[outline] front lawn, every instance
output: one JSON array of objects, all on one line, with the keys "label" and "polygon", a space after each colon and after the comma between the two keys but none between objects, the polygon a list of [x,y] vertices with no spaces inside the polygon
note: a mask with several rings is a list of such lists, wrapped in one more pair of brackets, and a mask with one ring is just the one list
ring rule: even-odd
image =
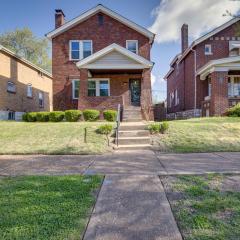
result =
[{"label": "front lawn", "polygon": [[29,177],[0,178],[0,239],[9,240],[17,239],[18,240],[46,240],[81,239],[93,206],[96,199],[96,195],[103,177],[97,176],[38,176],[38,177],[28,176]]},{"label": "front lawn", "polygon": [[[32,123],[22,122],[8,122],[0,121],[0,154],[96,154],[103,153],[109,150],[105,136],[97,134],[95,131],[97,127],[106,123],[100,122],[66,122],[54,123],[50,122],[46,123],[40,123],[36,122]],[[84,142],[84,128],[87,127],[87,143]]]},{"label": "front lawn", "polygon": [[206,176],[191,176],[169,177],[163,177],[162,181],[173,211],[175,217],[181,232],[185,240],[233,240],[240,239],[240,176],[222,175],[208,175]]},{"label": "front lawn", "polygon": [[161,134],[153,136],[154,146],[156,150],[171,152],[203,152],[226,151],[240,151],[240,118],[223,117],[219,118],[215,117],[213,118],[202,118],[185,120],[181,120],[169,121],[169,129],[166,134],[163,135]]}]

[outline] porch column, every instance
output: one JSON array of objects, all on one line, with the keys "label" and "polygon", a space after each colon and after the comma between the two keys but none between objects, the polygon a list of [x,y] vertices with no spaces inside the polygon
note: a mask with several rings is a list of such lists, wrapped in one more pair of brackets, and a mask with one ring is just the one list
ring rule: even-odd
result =
[{"label": "porch column", "polygon": [[142,108],[143,117],[147,120],[153,120],[154,118],[152,104],[152,100],[151,81],[151,70],[149,69],[143,69],[142,75],[141,88],[141,110]]},{"label": "porch column", "polygon": [[79,92],[78,105],[78,109],[82,110],[86,108],[87,103],[87,99],[86,98],[88,94],[88,69],[80,69],[80,85]]},{"label": "porch column", "polygon": [[211,73],[211,95],[210,114],[212,116],[219,116],[223,114],[224,114],[228,107],[228,72],[215,72]]}]

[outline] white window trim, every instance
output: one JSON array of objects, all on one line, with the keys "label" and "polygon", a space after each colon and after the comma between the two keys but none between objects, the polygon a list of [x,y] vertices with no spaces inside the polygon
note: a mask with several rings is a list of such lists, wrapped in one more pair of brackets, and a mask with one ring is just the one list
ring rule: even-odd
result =
[{"label": "white window trim", "polygon": [[[136,54],[138,54],[138,40],[126,40],[126,49],[128,49],[130,51],[128,48],[128,43],[131,42],[135,42],[136,44]],[[131,52],[132,52],[132,51],[131,50]]]},{"label": "white window trim", "polygon": [[79,82],[79,94],[80,92],[80,79],[72,79],[72,99],[76,100],[77,99],[80,97],[76,97],[75,94],[75,84],[78,80]]},{"label": "white window trim", "polygon": [[[86,42],[91,42],[91,56],[93,53],[93,44],[92,40],[70,40],[69,43],[69,60],[72,61],[78,61],[83,59],[83,43]],[[78,42],[79,44],[79,59],[72,59],[72,42]]]},{"label": "white window trim", "polygon": [[[32,88],[32,84],[28,83],[30,84],[27,84],[27,97],[32,98],[33,96]],[[29,95],[29,86],[31,89],[31,95]]]},{"label": "white window trim", "polygon": [[[38,99],[39,103],[40,103],[40,98],[42,101],[42,104],[40,104],[39,105],[40,108],[43,108],[44,106],[44,94],[41,90],[38,94]],[[40,94],[42,94],[42,99],[40,97]]]},{"label": "white window trim", "polygon": [[[213,54],[212,51],[212,45],[210,44],[206,44],[204,47],[205,56],[206,55],[212,55]],[[206,52],[206,48],[208,47],[210,51],[208,52]]]},{"label": "white window trim", "polygon": [[[10,81],[8,81],[7,84],[7,91],[10,93],[16,93],[16,84],[14,82]],[[9,89],[9,84],[12,85],[13,90],[11,89]]]},{"label": "white window trim", "polygon": [[230,96],[228,93],[228,97],[232,98],[237,97],[239,97],[240,95],[234,95],[234,77],[240,77],[240,75],[231,75],[227,76],[230,78],[231,89]]},{"label": "white window trim", "polygon": [[109,85],[108,92],[108,96],[112,96],[110,94],[110,79],[108,78],[89,78],[88,81],[95,81],[96,83],[96,97],[102,97],[104,96],[100,96],[100,81],[108,81],[108,87]]}]

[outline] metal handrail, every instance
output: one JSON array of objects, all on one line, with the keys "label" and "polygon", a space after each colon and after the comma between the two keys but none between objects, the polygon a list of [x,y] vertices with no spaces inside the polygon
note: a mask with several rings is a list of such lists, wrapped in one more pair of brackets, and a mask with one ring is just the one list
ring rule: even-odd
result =
[{"label": "metal handrail", "polygon": [[119,133],[120,120],[121,110],[121,106],[122,105],[118,104],[118,107],[116,119],[116,136],[115,143],[118,147]]}]

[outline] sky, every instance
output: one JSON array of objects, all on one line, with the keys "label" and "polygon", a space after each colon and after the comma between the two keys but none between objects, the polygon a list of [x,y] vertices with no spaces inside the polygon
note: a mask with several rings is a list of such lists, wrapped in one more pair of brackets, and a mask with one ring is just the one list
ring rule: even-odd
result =
[{"label": "sky", "polygon": [[189,26],[189,43],[214,28],[229,20],[231,17],[227,16],[223,16],[227,9],[233,14],[237,14],[240,9],[240,1],[232,0],[40,0],[1,0],[0,34],[8,31],[12,31],[17,28],[29,27],[37,37],[42,38],[48,32],[54,28],[54,10],[59,8],[63,10],[66,16],[67,21],[77,16],[100,3],[118,13],[144,27],[155,33],[156,37],[151,52],[151,60],[155,63],[152,72],[152,84],[154,99],[163,100],[166,98],[166,83],[163,79],[164,75],[168,72],[170,63],[174,56],[180,52],[180,31],[182,24],[187,23]]}]

